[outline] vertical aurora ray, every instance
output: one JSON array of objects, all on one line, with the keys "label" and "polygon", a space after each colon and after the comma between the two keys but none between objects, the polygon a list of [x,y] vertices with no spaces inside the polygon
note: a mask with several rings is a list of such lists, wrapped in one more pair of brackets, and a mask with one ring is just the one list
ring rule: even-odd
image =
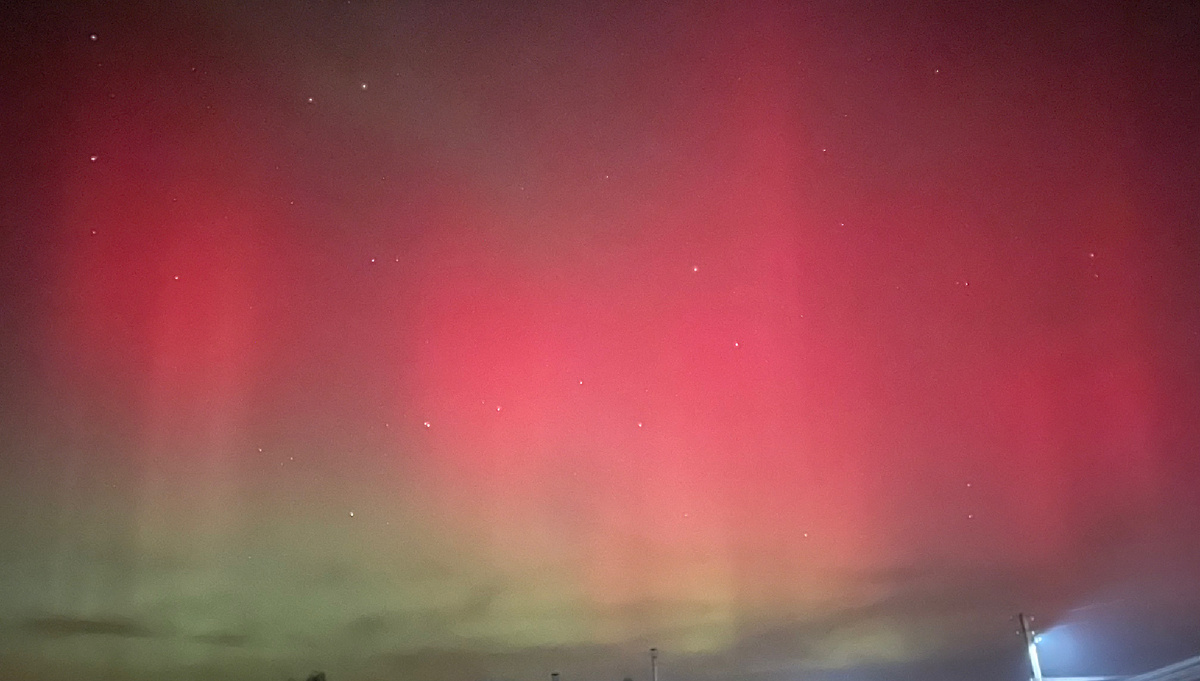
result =
[{"label": "vertical aurora ray", "polygon": [[1189,62],[1167,53],[1192,24],[1097,10],[840,6],[426,6],[355,3],[134,9],[122,4],[27,12],[8,43],[29,48],[6,78],[1,132],[15,140],[21,169],[0,190],[0,368],[5,379],[0,414],[0,540],[11,548],[0,568],[0,664],[30,678],[286,678],[324,667],[332,680],[536,678],[555,668],[567,679],[645,676],[644,649],[658,645],[665,680],[881,673],[890,678],[1003,678],[1008,616],[1022,608],[1046,618],[1113,592],[1159,604],[1164,654],[1190,645],[1196,569],[1197,315],[1194,153]]}]

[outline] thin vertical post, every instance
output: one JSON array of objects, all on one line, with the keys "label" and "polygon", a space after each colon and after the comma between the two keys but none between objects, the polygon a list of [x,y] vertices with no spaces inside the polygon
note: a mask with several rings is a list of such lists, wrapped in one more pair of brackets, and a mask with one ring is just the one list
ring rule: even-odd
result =
[{"label": "thin vertical post", "polygon": [[1043,677],[1039,658],[1036,645],[1035,634],[1031,624],[1031,618],[1027,617],[1023,612],[1018,615],[1022,636],[1027,648],[1029,658],[1034,681],[1043,681]]}]

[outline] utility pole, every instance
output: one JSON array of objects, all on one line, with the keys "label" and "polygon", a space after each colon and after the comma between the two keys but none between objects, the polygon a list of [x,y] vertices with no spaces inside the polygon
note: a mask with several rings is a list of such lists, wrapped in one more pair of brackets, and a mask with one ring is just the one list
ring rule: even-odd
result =
[{"label": "utility pole", "polygon": [[552,672],[551,675],[551,681],[559,681],[560,676],[558,672]]},{"label": "utility pole", "polygon": [[1033,681],[1043,681],[1043,677],[1040,662],[1037,651],[1034,631],[1031,625],[1032,619],[1021,612],[1018,616],[1022,636],[1027,648],[1033,677]]},{"label": "utility pole", "polygon": [[658,681],[657,659],[658,653],[657,648],[650,648],[651,670],[651,681]]}]

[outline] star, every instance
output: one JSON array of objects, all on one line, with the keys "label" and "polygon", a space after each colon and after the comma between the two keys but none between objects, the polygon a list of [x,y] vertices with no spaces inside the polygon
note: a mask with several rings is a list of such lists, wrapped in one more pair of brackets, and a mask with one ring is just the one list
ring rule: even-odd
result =
[{"label": "star", "polygon": [[424,421],[426,422],[423,422],[424,427],[429,428],[431,427],[431,423],[428,421]]},{"label": "star", "polygon": [[354,517],[355,514],[354,511],[349,511],[349,515],[350,517]]},{"label": "star", "polygon": [[698,272],[698,266],[693,266],[692,269],[693,272]]},{"label": "star", "polygon": [[360,88],[364,90],[368,88],[367,83],[362,83]]},{"label": "star", "polygon": [[92,155],[88,158],[91,162],[95,162],[98,158],[96,155]]},{"label": "star", "polygon": [[94,33],[93,33],[89,35],[90,40],[93,41],[97,41],[98,39],[98,35]]}]

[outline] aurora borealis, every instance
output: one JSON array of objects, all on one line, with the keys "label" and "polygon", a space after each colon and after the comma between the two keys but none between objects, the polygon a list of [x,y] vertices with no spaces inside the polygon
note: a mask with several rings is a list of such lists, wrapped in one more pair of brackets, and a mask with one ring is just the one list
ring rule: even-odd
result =
[{"label": "aurora borealis", "polygon": [[0,665],[12,679],[289,679],[322,668],[331,680],[477,681],[648,679],[647,648],[661,648],[661,681],[1024,679],[1012,615],[1026,610],[1050,627],[1044,665],[1061,676],[1134,672],[1200,652],[1200,16],[1194,3],[667,3],[351,2],[20,3],[3,11],[0,155]]}]

